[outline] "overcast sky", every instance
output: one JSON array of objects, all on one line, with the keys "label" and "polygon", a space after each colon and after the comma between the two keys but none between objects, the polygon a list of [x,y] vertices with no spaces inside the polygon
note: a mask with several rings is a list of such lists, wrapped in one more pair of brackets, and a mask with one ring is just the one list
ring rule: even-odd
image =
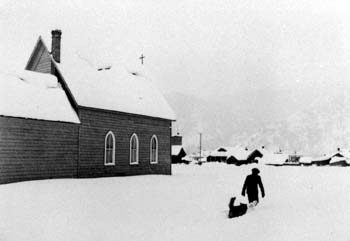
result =
[{"label": "overcast sky", "polygon": [[[23,69],[39,35],[43,36],[49,48],[51,40],[50,31],[57,28],[62,30],[62,43],[63,61],[69,45],[97,59],[105,58],[118,63],[126,62],[137,63],[142,52],[146,57],[145,65],[163,91],[190,94],[209,100],[220,99],[229,103],[239,93],[254,93],[255,98],[250,105],[269,105],[290,90],[307,96],[315,86],[334,86],[333,92],[349,81],[350,71],[350,4],[346,1],[304,0],[231,0],[225,1],[165,0],[61,1],[44,0],[26,1],[0,0],[0,62],[2,70]],[[301,102],[292,102],[299,106]]]}]

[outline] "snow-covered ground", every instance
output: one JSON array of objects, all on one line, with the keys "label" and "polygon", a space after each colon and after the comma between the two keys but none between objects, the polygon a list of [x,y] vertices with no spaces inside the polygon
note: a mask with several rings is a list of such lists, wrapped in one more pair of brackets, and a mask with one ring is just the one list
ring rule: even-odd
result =
[{"label": "snow-covered ground", "polygon": [[239,194],[245,177],[253,166],[232,166],[224,164],[205,164],[200,166],[194,165],[173,165],[173,176],[158,175],[88,179],[67,179],[34,181],[0,185],[0,240],[52,241],[61,240],[87,241],[92,240],[174,240],[178,241],[205,240],[216,241],[220,240],[299,241],[333,241],[347,240],[350,236],[350,168],[334,167],[283,167],[259,166],[267,195],[253,211],[244,216],[234,219],[227,219],[228,203],[231,196]]}]

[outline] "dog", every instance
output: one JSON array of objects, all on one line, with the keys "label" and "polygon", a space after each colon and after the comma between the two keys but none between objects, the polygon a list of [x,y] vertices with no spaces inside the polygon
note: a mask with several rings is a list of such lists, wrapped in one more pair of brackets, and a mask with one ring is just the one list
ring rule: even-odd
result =
[{"label": "dog", "polygon": [[241,203],[237,206],[234,205],[234,203],[236,199],[236,197],[232,197],[230,200],[229,205],[229,209],[228,218],[233,218],[245,215],[248,211],[254,209],[254,208],[257,204],[257,201],[255,201],[251,203],[247,204]]}]

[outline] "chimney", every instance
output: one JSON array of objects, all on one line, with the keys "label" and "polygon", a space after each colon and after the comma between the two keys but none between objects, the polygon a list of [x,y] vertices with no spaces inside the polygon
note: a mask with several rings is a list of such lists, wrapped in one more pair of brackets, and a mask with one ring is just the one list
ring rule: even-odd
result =
[{"label": "chimney", "polygon": [[61,30],[56,29],[51,31],[52,37],[51,53],[53,57],[54,60],[58,63],[60,63],[61,44],[61,34],[62,34]]}]

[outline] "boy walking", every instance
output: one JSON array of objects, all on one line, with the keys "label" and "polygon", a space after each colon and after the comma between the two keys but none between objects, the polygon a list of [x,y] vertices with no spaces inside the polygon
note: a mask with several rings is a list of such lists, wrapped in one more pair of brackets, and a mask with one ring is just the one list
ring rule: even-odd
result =
[{"label": "boy walking", "polygon": [[262,178],[258,175],[260,172],[258,168],[253,168],[252,170],[252,174],[248,175],[245,180],[242,191],[242,196],[245,196],[245,193],[247,193],[249,203],[253,203],[255,200],[257,204],[259,201],[258,188],[259,186],[261,193],[261,195],[264,199],[265,193],[264,188],[261,179]]}]

